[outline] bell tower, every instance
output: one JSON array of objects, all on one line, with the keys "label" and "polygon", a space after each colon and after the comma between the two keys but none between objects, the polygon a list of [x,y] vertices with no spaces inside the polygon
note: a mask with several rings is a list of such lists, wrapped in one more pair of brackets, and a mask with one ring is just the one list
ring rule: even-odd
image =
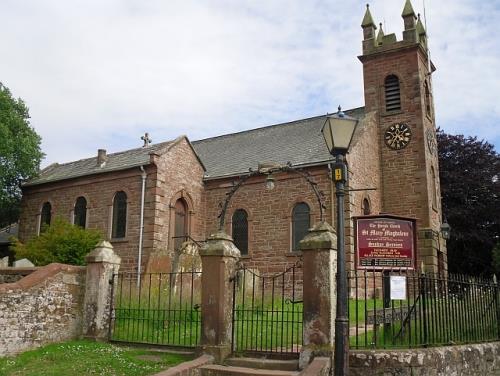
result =
[{"label": "bell tower", "polygon": [[365,107],[365,113],[374,113],[377,120],[379,149],[380,149],[382,211],[386,213],[417,218],[417,243],[418,265],[424,264],[426,272],[445,272],[447,268],[445,243],[440,234],[442,219],[439,182],[439,174],[431,74],[436,70],[430,60],[427,45],[427,35],[419,15],[417,18],[410,0],[406,0],[402,14],[404,28],[402,40],[398,41],[395,34],[384,33],[381,23],[376,36],[377,29],[368,5],[361,25],[363,32],[362,54],[359,58],[363,64]]}]

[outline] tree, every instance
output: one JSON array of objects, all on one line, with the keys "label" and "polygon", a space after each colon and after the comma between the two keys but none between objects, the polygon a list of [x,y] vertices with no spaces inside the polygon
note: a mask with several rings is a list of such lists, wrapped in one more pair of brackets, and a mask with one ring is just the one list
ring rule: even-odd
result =
[{"label": "tree", "polygon": [[493,250],[499,240],[500,230],[500,158],[493,145],[476,137],[465,137],[461,135],[449,135],[438,129],[437,136],[439,151],[440,177],[443,212],[452,229],[450,239],[447,243],[449,271],[453,272],[480,275],[491,275],[494,271],[492,256]]},{"label": "tree", "polygon": [[61,218],[55,218],[53,222],[38,236],[31,239],[25,244],[15,240],[10,248],[15,254],[16,259],[26,258],[33,262],[36,266],[41,266],[56,262],[75,265],[85,265],[85,257],[98,243],[103,238],[98,230],[92,229],[84,229],[79,226],[70,224],[68,221]]},{"label": "tree", "polygon": [[34,177],[38,172],[43,154],[40,149],[41,138],[29,124],[29,111],[22,99],[13,98],[9,89],[0,83],[0,228],[17,220],[19,215],[19,205],[21,196],[20,183],[24,180]]}]

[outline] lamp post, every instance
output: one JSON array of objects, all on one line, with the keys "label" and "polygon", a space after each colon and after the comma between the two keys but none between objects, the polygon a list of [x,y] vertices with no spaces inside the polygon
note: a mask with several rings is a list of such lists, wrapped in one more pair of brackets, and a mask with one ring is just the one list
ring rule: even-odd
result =
[{"label": "lamp post", "polygon": [[348,362],[349,350],[348,294],[345,247],[344,218],[344,207],[345,185],[347,178],[347,168],[345,160],[345,155],[347,154],[358,120],[344,114],[339,106],[337,113],[327,117],[322,129],[322,133],[329,151],[331,155],[335,157],[335,162],[333,170],[333,180],[335,181],[337,205],[337,274],[336,278],[337,288],[336,316],[335,321],[335,343],[334,376],[344,376],[349,374],[349,362]]}]

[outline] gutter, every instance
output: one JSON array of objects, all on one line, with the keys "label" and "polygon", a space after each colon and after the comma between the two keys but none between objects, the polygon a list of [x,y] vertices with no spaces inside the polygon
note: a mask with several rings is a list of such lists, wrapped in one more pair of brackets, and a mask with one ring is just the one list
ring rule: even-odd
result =
[{"label": "gutter", "polygon": [[141,192],[141,200],[140,217],[139,240],[138,257],[137,280],[137,286],[140,286],[140,279],[142,259],[143,236],[144,226],[144,221],[145,187],[147,175],[144,169],[143,165],[140,166],[142,183]]}]

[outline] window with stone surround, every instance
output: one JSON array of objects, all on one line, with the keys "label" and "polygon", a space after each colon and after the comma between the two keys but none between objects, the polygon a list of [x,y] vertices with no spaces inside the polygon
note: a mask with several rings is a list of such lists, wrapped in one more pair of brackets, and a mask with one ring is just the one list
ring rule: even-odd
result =
[{"label": "window with stone surround", "polygon": [[179,250],[184,242],[187,240],[188,232],[188,213],[187,204],[183,198],[180,198],[176,201],[174,209],[175,210],[174,229],[174,235],[173,239],[174,241],[174,249]]},{"label": "window with stone surround", "polygon": [[399,79],[396,75],[390,75],[385,78],[385,103],[387,112],[397,111],[401,110],[400,84]]},{"label": "window with stone surround", "polygon": [[363,215],[370,215],[371,213],[370,203],[368,199],[366,198],[364,198],[362,204],[362,209]]},{"label": "window with stone surround", "polygon": [[307,234],[310,227],[310,208],[306,203],[302,202],[296,204],[293,209],[292,214],[292,251],[300,251],[299,243]]},{"label": "window with stone surround", "polygon": [[433,166],[431,166],[431,180],[432,188],[431,186],[432,203],[432,207],[433,209],[437,209],[437,183],[436,174]]},{"label": "window with stone surround", "polygon": [[50,202],[45,202],[42,207],[40,218],[39,233],[41,233],[45,231],[46,227],[50,225],[51,221],[51,214],[52,208]]},{"label": "window with stone surround", "polygon": [[426,114],[429,116],[431,116],[431,112],[430,97],[430,92],[429,87],[427,81],[424,82],[425,101]]},{"label": "window with stone surround", "polygon": [[120,238],[124,238],[126,234],[127,210],[127,197],[126,192],[120,191],[115,194],[113,202],[112,228],[112,238],[116,239]]},{"label": "window with stone surround", "polygon": [[234,213],[232,217],[232,237],[235,245],[240,251],[242,255],[248,255],[248,216],[246,211],[242,209],[237,209]]},{"label": "window with stone surround", "polygon": [[82,196],[81,196],[79,197],[78,197],[75,203],[73,221],[74,225],[77,225],[83,228],[87,227],[86,226],[87,210],[87,203],[86,199]]}]

